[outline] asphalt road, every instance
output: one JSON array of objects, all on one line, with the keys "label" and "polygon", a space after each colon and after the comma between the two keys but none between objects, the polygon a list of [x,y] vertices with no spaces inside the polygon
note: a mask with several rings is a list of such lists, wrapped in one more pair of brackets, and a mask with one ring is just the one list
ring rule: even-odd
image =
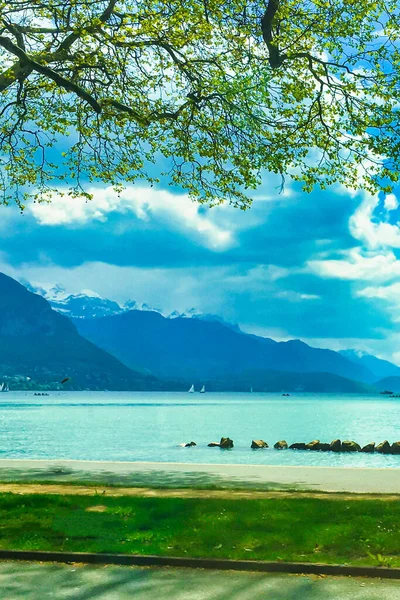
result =
[{"label": "asphalt road", "polygon": [[182,569],[163,569],[128,567],[48,564],[22,562],[2,562],[0,566],[0,599],[6,600],[127,600],[227,600],[400,600],[400,581],[395,581],[338,577],[330,577],[224,572]]}]

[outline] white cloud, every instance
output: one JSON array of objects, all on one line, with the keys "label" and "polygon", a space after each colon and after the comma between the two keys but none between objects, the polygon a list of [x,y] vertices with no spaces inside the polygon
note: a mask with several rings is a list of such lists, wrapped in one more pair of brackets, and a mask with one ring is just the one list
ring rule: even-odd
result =
[{"label": "white cloud", "polygon": [[385,198],[384,205],[385,209],[389,211],[390,211],[394,210],[398,208],[399,203],[395,195],[393,194],[388,194]]},{"label": "white cloud", "polygon": [[83,198],[74,198],[67,195],[54,197],[50,203],[31,204],[28,209],[39,223],[46,226],[71,225],[83,225],[93,221],[106,221],[111,213],[132,213],[139,219],[143,221],[150,221],[154,218],[166,222],[171,227],[185,233],[190,237],[194,236],[204,245],[213,250],[223,250],[234,245],[233,231],[217,224],[213,218],[213,212],[205,210],[198,204],[190,201],[187,195],[178,195],[165,190],[130,185],[119,194],[112,187],[102,188],[93,188],[88,191],[93,195],[93,200],[88,201]]},{"label": "white cloud", "polygon": [[357,295],[361,297],[372,298],[377,298],[391,301],[393,303],[400,303],[400,281],[391,285],[383,286],[370,286],[358,291]]},{"label": "white cloud", "polygon": [[307,294],[298,292],[291,290],[285,290],[279,292],[275,294],[275,297],[280,298],[287,300],[291,302],[300,302],[304,300],[315,300],[320,299],[320,296],[313,294]]},{"label": "white cloud", "polygon": [[[374,212],[379,202],[379,197],[365,192],[363,200],[358,208],[349,220],[349,229],[352,236],[356,239],[363,243],[370,249],[389,248],[387,247],[400,248],[400,230],[398,224],[391,224],[382,220],[377,221],[374,217]],[[397,199],[392,193],[386,197],[384,204],[387,211],[396,209],[398,205]]]},{"label": "white cloud", "polygon": [[387,282],[400,277],[400,262],[390,248],[400,248],[400,229],[398,223],[392,224],[387,221],[389,212],[397,209],[399,205],[397,198],[394,194],[387,194],[382,205],[386,212],[378,217],[375,213],[380,198],[365,191],[362,194],[362,201],[349,220],[349,230],[352,236],[363,245],[341,253],[343,258],[330,259],[328,255],[320,253],[318,258],[309,260],[306,264],[304,271],[313,273],[321,277],[353,281],[370,281]]},{"label": "white cloud", "polygon": [[382,281],[386,281],[394,278],[400,276],[400,262],[391,251],[376,253],[363,254],[360,248],[354,248],[344,254],[344,259],[308,260],[305,271],[310,272],[325,278],[333,278],[345,280]]}]

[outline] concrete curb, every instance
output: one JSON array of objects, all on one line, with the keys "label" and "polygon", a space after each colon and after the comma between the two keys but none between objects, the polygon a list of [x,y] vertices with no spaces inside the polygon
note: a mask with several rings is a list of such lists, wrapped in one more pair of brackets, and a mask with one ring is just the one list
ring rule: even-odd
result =
[{"label": "concrete curb", "polygon": [[191,558],[179,557],[165,557],[148,555],[109,554],[70,552],[33,551],[0,550],[0,560],[13,560],[70,563],[105,564],[135,566],[181,567],[220,570],[271,572],[282,573],[328,575],[393,579],[400,579],[400,568],[334,565],[329,565],[314,563],[297,563],[243,560]]}]

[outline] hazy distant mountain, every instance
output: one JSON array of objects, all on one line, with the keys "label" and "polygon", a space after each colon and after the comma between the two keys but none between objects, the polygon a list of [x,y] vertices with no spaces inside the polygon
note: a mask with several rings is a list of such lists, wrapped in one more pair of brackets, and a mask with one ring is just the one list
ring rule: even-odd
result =
[{"label": "hazy distant mountain", "polygon": [[[243,391],[247,392],[252,389],[255,392],[284,392],[297,393],[302,391],[313,392],[352,393],[361,393],[370,392],[371,388],[366,384],[350,380],[331,373],[299,373],[283,371],[259,371],[248,371],[233,379],[229,378],[222,378],[210,381],[201,380],[201,385],[205,384],[207,390],[218,391]],[[196,391],[200,390],[200,382],[196,383]]]},{"label": "hazy distant mountain", "polygon": [[396,376],[384,378],[375,383],[374,386],[377,391],[384,391],[386,390],[391,391],[397,394],[400,393],[400,377]]},{"label": "hazy distant mountain", "polygon": [[388,361],[381,359],[362,351],[356,350],[344,350],[339,352],[340,354],[355,363],[363,366],[370,370],[374,376],[376,380],[388,377],[396,376],[400,376],[400,367]]},{"label": "hazy distant mountain", "polygon": [[233,329],[218,321],[184,318],[167,319],[158,313],[133,310],[113,316],[94,319],[75,319],[74,322],[80,333],[121,360],[126,366],[146,368],[159,377],[176,378],[197,381],[208,380],[241,381],[249,371],[262,374],[266,371],[282,371],[302,373],[329,373],[358,381],[369,382],[375,378],[368,369],[361,365],[357,365],[338,353],[332,351],[313,348],[298,340],[283,342],[276,342],[271,339],[248,335]]},{"label": "hazy distant mountain", "polygon": [[76,329],[70,320],[53,310],[47,301],[42,297],[29,291],[23,286],[11,278],[0,273],[0,377],[14,377],[29,378],[41,384],[59,385],[64,378],[68,377],[67,387],[97,389],[118,389],[122,390],[143,389],[159,389],[160,383],[154,378],[131,370],[114,357],[79,335]]}]

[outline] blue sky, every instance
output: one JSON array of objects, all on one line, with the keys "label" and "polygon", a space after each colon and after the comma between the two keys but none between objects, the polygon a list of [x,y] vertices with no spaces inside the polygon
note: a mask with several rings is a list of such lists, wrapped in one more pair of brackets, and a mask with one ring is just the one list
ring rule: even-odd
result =
[{"label": "blue sky", "polygon": [[167,313],[175,310],[184,311],[193,307],[202,312],[218,314],[241,325],[244,330],[279,339],[300,338],[316,346],[335,348],[361,348],[400,363],[400,337],[398,330],[400,295],[400,231],[398,225],[400,212],[396,196],[375,197],[366,192],[352,193],[340,186],[306,195],[297,184],[287,182],[283,193],[279,193],[277,179],[266,176],[262,187],[256,192],[252,208],[244,213],[227,205],[210,209],[191,202],[185,195],[167,185],[151,188],[141,185],[128,186],[119,199],[110,188],[96,187],[93,202],[68,198],[58,199],[52,204],[29,204],[22,217],[15,207],[0,207],[0,269],[12,276],[46,287],[59,283],[73,294],[87,288],[120,302],[132,299],[158,307]]}]

